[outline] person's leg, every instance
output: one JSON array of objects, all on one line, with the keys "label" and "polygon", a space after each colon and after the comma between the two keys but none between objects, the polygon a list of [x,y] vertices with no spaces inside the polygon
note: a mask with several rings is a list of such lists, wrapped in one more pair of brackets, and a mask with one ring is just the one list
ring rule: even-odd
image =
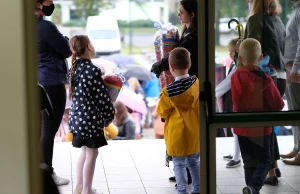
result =
[{"label": "person's leg", "polygon": [[190,172],[192,180],[192,193],[200,193],[200,154],[198,153],[196,154],[194,154],[187,157],[187,166]]},{"label": "person's leg", "polygon": [[231,130],[233,135],[234,141],[234,151],[232,157],[232,158],[229,163],[226,164],[226,167],[229,168],[233,168],[237,167],[241,165],[240,156],[240,148],[237,135],[235,134],[234,133],[232,128]]},{"label": "person's leg", "polygon": [[254,154],[257,162],[255,170],[252,176],[251,182],[250,185],[251,186],[259,193],[260,190],[264,184],[264,181],[270,168],[271,164],[270,145],[270,136],[268,135],[269,136],[251,138],[252,144],[252,149],[254,150]]},{"label": "person's leg", "polygon": [[82,194],[92,194],[95,192],[92,190],[92,186],[94,174],[95,169],[96,161],[98,154],[98,149],[96,148],[86,148],[86,157],[83,169],[83,189]]},{"label": "person's leg", "polygon": [[240,136],[238,136],[238,140],[241,152],[242,157],[244,164],[245,180],[247,187],[251,183],[251,179],[255,169],[255,159],[253,155],[253,148],[251,147],[251,143],[248,137]]},{"label": "person's leg", "polygon": [[[287,82],[286,93],[287,100],[288,104],[289,110],[300,110],[300,84],[298,83],[293,83]],[[288,154],[283,155],[279,155],[283,158],[291,158],[295,157],[300,150],[300,126],[292,126],[293,133],[294,137],[294,147],[292,152]]]},{"label": "person's leg", "polygon": [[78,159],[77,163],[77,167],[76,171],[77,175],[75,176],[77,176],[75,188],[74,194],[80,194],[82,193],[83,185],[83,170],[86,158],[86,146],[83,146],[81,149],[81,153]]},{"label": "person's leg", "polygon": [[232,131],[234,139],[234,145],[233,160],[236,161],[240,161],[240,155],[241,153],[239,143],[238,138],[236,134],[235,135],[232,128]]},{"label": "person's leg", "polygon": [[277,88],[279,91],[281,96],[283,96],[285,94],[286,88],[286,79],[277,78]]},{"label": "person's leg", "polygon": [[42,124],[41,143],[42,157],[43,163],[47,164],[50,168],[53,168],[52,163],[53,155],[54,139],[56,134],[58,130],[64,113],[66,100],[66,92],[65,87],[66,86],[62,85],[61,86],[57,86],[45,87],[46,90],[50,98],[52,103],[55,116],[55,119],[47,115],[46,111],[42,111]]},{"label": "person's leg", "polygon": [[177,187],[178,194],[187,194],[188,192],[188,183],[187,176],[186,165],[187,157],[179,157],[175,156],[174,158],[173,156],[174,171],[176,179]]}]

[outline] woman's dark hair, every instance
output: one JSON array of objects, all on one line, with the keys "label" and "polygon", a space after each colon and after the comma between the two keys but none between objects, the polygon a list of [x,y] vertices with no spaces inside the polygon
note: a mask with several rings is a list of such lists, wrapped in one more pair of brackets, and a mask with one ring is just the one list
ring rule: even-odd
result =
[{"label": "woman's dark hair", "polygon": [[[189,14],[194,13],[194,16],[191,27],[189,28],[191,28],[195,31],[197,31],[197,21],[198,13],[197,15],[198,9],[198,5],[197,0],[181,0],[180,3],[182,6]],[[185,25],[182,31],[182,34],[186,31],[187,27]]]},{"label": "woman's dark hair", "polygon": [[[76,67],[76,57],[79,57],[83,55],[88,47],[88,46],[90,43],[88,36],[84,35],[77,35],[73,37],[69,41],[72,53],[72,64],[70,72],[69,82],[72,83],[72,81],[75,71]],[[69,91],[69,98],[72,99],[73,91],[74,93],[74,89],[72,86]]]},{"label": "woman's dark hair", "polygon": [[122,102],[118,101],[117,100],[114,104],[114,108],[116,109],[115,114],[115,122],[117,126],[119,126],[123,124],[125,119],[127,118],[128,112],[127,108],[126,107]]}]

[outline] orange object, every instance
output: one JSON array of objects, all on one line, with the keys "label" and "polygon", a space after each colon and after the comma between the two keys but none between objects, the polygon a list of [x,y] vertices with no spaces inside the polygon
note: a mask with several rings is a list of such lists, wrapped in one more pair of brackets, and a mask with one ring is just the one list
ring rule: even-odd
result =
[{"label": "orange object", "polygon": [[70,131],[69,129],[66,133],[65,140],[67,142],[71,142],[73,139],[73,135]]},{"label": "orange object", "polygon": [[118,134],[118,130],[116,126],[112,123],[107,127],[104,128],[106,129],[104,129],[106,133],[104,134],[107,135],[107,133],[109,134],[108,135],[110,139],[114,139]]}]

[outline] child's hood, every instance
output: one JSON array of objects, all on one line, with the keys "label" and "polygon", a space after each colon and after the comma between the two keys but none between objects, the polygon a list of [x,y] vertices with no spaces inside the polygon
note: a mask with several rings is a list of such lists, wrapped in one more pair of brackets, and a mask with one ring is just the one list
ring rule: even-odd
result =
[{"label": "child's hood", "polygon": [[[199,106],[199,80],[196,78],[195,82],[191,84],[191,86],[183,92],[181,94],[171,97],[170,98],[171,102],[175,104],[177,106],[183,108],[191,108]],[[184,90],[184,85],[180,85],[178,88],[178,90]]]},{"label": "child's hood", "polygon": [[[258,86],[257,84],[262,84],[263,88],[262,88],[263,90],[273,82],[272,78],[264,73],[259,67],[256,67],[252,69],[248,69],[248,68],[241,66],[243,67],[239,67],[235,73],[235,77],[234,81],[235,81],[234,85],[241,89],[242,89],[244,84],[250,83],[254,84]],[[263,92],[262,90],[261,92]]]}]

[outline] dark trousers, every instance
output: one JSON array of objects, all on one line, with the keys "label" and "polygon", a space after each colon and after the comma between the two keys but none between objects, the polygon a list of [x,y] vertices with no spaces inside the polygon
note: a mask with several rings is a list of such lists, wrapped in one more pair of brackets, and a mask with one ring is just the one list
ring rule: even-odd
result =
[{"label": "dark trousers", "polygon": [[270,135],[270,143],[271,159],[271,168],[275,168],[275,161],[279,160],[280,158],[280,156],[278,144],[277,137],[274,130],[274,126]]},{"label": "dark trousers", "polygon": [[269,136],[257,137],[250,137],[238,136],[239,143],[241,151],[241,153],[244,164],[245,179],[247,186],[254,188],[256,192],[253,193],[259,193],[259,192],[263,185],[268,172],[270,169],[271,164],[270,147],[270,136],[268,135]]},{"label": "dark trousers", "polygon": [[42,158],[42,162],[48,165],[52,170],[51,175],[53,172],[52,161],[53,157],[54,139],[56,134],[58,130],[64,113],[66,101],[66,90],[64,85],[60,85],[58,86],[45,86],[45,88],[51,100],[53,106],[55,117],[55,119],[51,118],[44,110],[42,113],[41,136],[41,144]]}]

